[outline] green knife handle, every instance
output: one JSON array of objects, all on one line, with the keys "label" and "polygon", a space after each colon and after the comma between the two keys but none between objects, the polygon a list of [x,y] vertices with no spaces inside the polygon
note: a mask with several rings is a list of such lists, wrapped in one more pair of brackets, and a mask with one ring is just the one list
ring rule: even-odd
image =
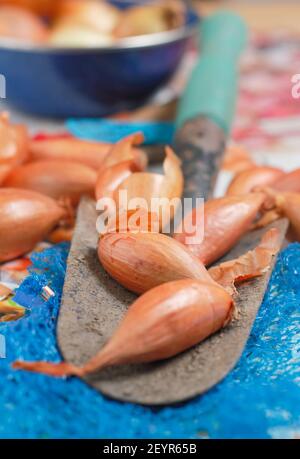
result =
[{"label": "green knife handle", "polygon": [[211,16],[202,23],[201,46],[201,53],[180,102],[176,123],[175,149],[182,161],[182,166],[185,179],[184,197],[202,197],[207,198],[211,195],[217,173],[220,167],[227,137],[229,132],[234,114],[238,81],[238,60],[246,41],[247,34],[245,25],[241,18],[233,13],[223,12]]},{"label": "green knife handle", "polygon": [[186,121],[200,115],[208,117],[214,121],[228,134],[234,114],[237,90],[237,67],[240,55],[247,41],[247,29],[242,19],[238,16],[232,13],[226,12],[220,12],[204,20],[199,32],[200,57],[193,70],[189,81],[180,101],[176,124],[178,129]]}]

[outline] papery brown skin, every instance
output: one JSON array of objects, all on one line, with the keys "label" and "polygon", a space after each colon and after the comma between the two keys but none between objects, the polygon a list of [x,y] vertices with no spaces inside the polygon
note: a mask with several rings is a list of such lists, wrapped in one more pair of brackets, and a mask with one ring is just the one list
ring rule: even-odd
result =
[{"label": "papery brown skin", "polygon": [[44,43],[48,37],[48,29],[44,23],[39,17],[24,9],[16,6],[1,5],[0,10],[0,37],[39,44]]},{"label": "papery brown skin", "polygon": [[94,169],[98,170],[101,166],[108,153],[113,145],[109,143],[88,141],[74,138],[58,138],[54,139],[36,140],[31,140],[29,147],[32,160],[36,161],[47,160],[52,160],[73,161],[81,163]]},{"label": "papery brown skin", "polygon": [[82,195],[88,195],[93,196],[97,177],[96,171],[82,164],[69,161],[36,161],[18,167],[13,170],[4,181],[4,186],[34,190],[55,199],[64,198],[69,198],[74,205],[78,204],[79,200]]},{"label": "papery brown skin", "polygon": [[228,324],[231,319],[234,307],[232,297],[220,286],[193,280],[187,279],[167,283],[159,286],[149,291],[139,298],[130,306],[126,315],[112,337],[99,353],[88,361],[83,367],[77,367],[68,363],[54,364],[43,362],[15,362],[12,366],[16,369],[24,369],[58,377],[74,375],[81,376],[98,371],[108,366],[135,363],[144,363],[158,361],[172,357],[190,348],[199,343]]},{"label": "papery brown skin", "polygon": [[0,193],[0,262],[11,260],[32,250],[38,242],[42,241],[47,235],[58,223],[65,215],[65,209],[52,199],[42,194],[27,190],[21,189],[1,188]]},{"label": "papery brown skin", "polygon": [[264,193],[251,193],[240,196],[231,196],[210,200],[206,202],[203,209],[194,209],[185,219],[185,223],[183,227],[191,227],[188,222],[196,222],[197,212],[200,212],[200,218],[204,217],[204,238],[202,242],[196,243],[188,243],[188,238],[192,238],[194,234],[187,234],[183,232],[175,232],[174,237],[176,240],[186,245],[189,250],[205,265],[209,265],[220,258],[228,252],[250,228],[262,207],[265,201],[266,197]]},{"label": "papery brown skin", "polygon": [[[152,210],[152,198],[160,199],[164,198],[170,200],[177,198],[179,204],[183,192],[184,180],[181,167],[181,163],[179,159],[170,147],[166,147],[166,157],[163,164],[164,174],[160,174],[147,172],[139,172],[131,174],[128,178],[123,181],[116,191],[115,198],[117,205],[119,205],[119,191],[127,191],[127,198],[128,202],[138,197],[144,200],[147,208]],[[161,206],[161,228],[167,225],[173,217],[176,211],[176,205],[169,207],[169,201],[167,201],[167,207]]]},{"label": "papery brown skin", "polygon": [[96,30],[103,33],[110,33],[116,25],[121,15],[120,10],[107,2],[103,2],[96,0],[60,0],[60,1],[57,7],[57,16],[59,16],[60,20],[66,20],[70,22],[87,26],[92,30]]},{"label": "papery brown skin", "polygon": [[56,13],[57,7],[62,0],[2,0],[3,4],[11,5],[27,9],[38,15],[43,16],[51,16]]},{"label": "papery brown skin", "polygon": [[265,167],[255,167],[251,169],[248,169],[239,173],[234,177],[229,186],[226,193],[227,196],[239,195],[246,194],[250,192],[256,187],[264,186],[268,186],[275,182],[286,174],[283,171],[279,169],[271,167]]},{"label": "papery brown skin", "polygon": [[140,171],[140,165],[133,159],[118,163],[113,165],[105,169],[100,171],[98,175],[96,184],[95,189],[95,193],[96,201],[104,197],[109,197],[113,198],[115,190],[120,186],[123,181],[129,177],[132,173]]},{"label": "papery brown skin", "polygon": [[285,174],[285,175],[272,184],[272,188],[277,191],[284,192],[293,192],[297,193],[300,192],[300,168],[295,170]]},{"label": "papery brown skin", "polygon": [[134,160],[140,171],[145,170],[148,164],[148,159],[146,153],[140,149],[135,147],[141,145],[144,141],[144,135],[138,131],[137,133],[129,135],[122,139],[112,146],[105,158],[98,171],[99,175],[106,168],[110,167],[121,162],[128,160]]},{"label": "papery brown skin", "polygon": [[6,171],[10,171],[14,167],[23,163],[29,158],[29,138],[27,129],[24,125],[18,124],[10,124],[8,113],[4,112],[0,116],[0,182]]},{"label": "papery brown skin", "polygon": [[120,284],[129,290],[139,294],[159,285],[167,282],[187,278],[196,279],[207,282],[213,282],[206,269],[200,261],[190,253],[188,249],[184,246],[170,237],[163,234],[157,233],[138,232],[136,233],[128,232],[126,233],[109,233],[105,235],[100,239],[98,249],[98,256],[101,263],[105,270]]},{"label": "papery brown skin", "polygon": [[143,208],[139,208],[125,211],[117,212],[117,214],[106,214],[107,220],[105,227],[104,226],[103,231],[99,232],[100,236],[101,237],[108,233],[128,233],[132,232],[134,233],[143,232],[160,233],[159,216],[156,212],[149,212]]},{"label": "papery brown skin", "polygon": [[220,265],[210,268],[208,271],[212,278],[219,284],[226,288],[231,292],[234,285],[253,278],[260,276],[269,270],[273,257],[277,254],[280,249],[280,242],[279,238],[280,234],[278,228],[272,228],[264,234],[260,243],[256,248],[240,256],[239,258],[222,263]]}]

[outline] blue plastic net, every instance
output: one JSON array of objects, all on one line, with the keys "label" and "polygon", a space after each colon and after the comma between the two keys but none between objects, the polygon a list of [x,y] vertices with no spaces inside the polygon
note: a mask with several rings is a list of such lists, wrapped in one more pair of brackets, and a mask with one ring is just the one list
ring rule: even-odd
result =
[{"label": "blue plastic net", "polygon": [[170,122],[156,122],[152,121],[146,122],[135,122],[104,119],[69,119],[66,124],[69,131],[74,135],[80,138],[99,141],[115,143],[126,136],[138,132],[143,132],[145,139],[144,143],[149,145],[160,144],[168,144],[172,143],[173,137],[175,132],[174,123]]},{"label": "blue plastic net", "polygon": [[[180,406],[155,409],[112,401],[99,394],[76,378],[61,380],[11,369],[10,363],[18,358],[31,360],[40,359],[59,361],[60,357],[56,346],[55,329],[64,277],[68,245],[62,244],[33,256],[35,272],[24,281],[17,294],[17,301],[29,308],[26,317],[19,321],[0,325],[0,333],[6,337],[7,358],[0,361],[0,437],[5,438],[208,438],[260,438],[273,437],[300,438],[300,265],[300,244],[293,244],[283,251],[279,257],[269,288],[244,353],[238,364],[225,380],[205,395]],[[47,283],[57,294],[46,303],[41,297],[41,290]]]}]

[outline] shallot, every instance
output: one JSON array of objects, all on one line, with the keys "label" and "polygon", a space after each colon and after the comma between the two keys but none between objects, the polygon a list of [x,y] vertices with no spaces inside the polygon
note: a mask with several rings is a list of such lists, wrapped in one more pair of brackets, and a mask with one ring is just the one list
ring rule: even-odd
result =
[{"label": "shallot", "polygon": [[123,181],[129,177],[132,173],[140,171],[140,167],[138,163],[133,159],[128,160],[109,166],[98,174],[95,190],[95,195],[97,200],[98,200],[104,197],[109,197],[113,198],[115,190],[120,186]]},{"label": "shallot", "polygon": [[0,166],[2,171],[10,171],[14,167],[23,163],[28,160],[29,152],[28,143],[29,145],[29,139],[27,130],[25,126],[20,124],[10,124],[8,113],[4,112],[0,116]]},{"label": "shallot", "polygon": [[29,163],[18,167],[13,170],[4,181],[4,186],[34,190],[56,199],[63,198],[69,198],[75,206],[78,203],[81,196],[85,194],[89,195],[93,195],[94,189],[96,183],[97,173],[91,168],[80,163],[69,161],[53,161],[38,161]]},{"label": "shallot", "polygon": [[70,137],[71,138],[53,138],[42,140],[31,140],[29,147],[31,156],[34,161],[49,160],[75,161],[76,162],[81,163],[94,169],[99,169],[108,153],[112,147],[112,145],[108,143],[88,141]]},{"label": "shallot", "polygon": [[300,192],[300,168],[299,168],[287,173],[276,181],[272,186],[273,189],[277,191],[286,192],[293,192],[297,193]]},{"label": "shallot", "polygon": [[251,192],[255,187],[268,186],[274,183],[279,179],[285,175],[284,172],[279,169],[271,167],[264,166],[258,167],[258,166],[246,170],[239,173],[234,177],[227,190],[226,195],[228,196],[245,194]]},{"label": "shallot", "polygon": [[5,188],[0,190],[0,213],[1,217],[0,224],[0,262],[11,260],[32,250],[38,242],[42,241],[53,228],[57,225],[60,220],[66,216],[66,210],[52,199],[42,194],[32,191],[21,189]]},{"label": "shallot", "polygon": [[220,265],[210,268],[208,271],[212,278],[219,284],[226,288],[231,292],[235,285],[249,279],[260,276],[267,271],[270,267],[272,259],[276,255],[280,248],[279,231],[277,228],[272,228],[265,233],[259,245],[255,248],[240,256],[239,258],[222,263]]},{"label": "shallot", "polygon": [[149,291],[136,300],[130,307],[123,320],[109,341],[98,354],[81,367],[76,366],[65,362],[57,364],[42,362],[24,362],[18,361],[13,364],[14,368],[37,372],[58,377],[74,375],[81,376],[98,371],[108,366],[135,363],[140,363],[158,361],[172,357],[195,345],[222,328],[231,320],[234,307],[231,295],[220,286],[195,280],[186,279],[163,284]]},{"label": "shallot", "polygon": [[[120,184],[116,191],[115,198],[118,205],[120,205],[119,192],[126,192],[128,203],[133,202],[136,198],[140,199],[141,205],[146,207],[160,214],[160,219],[161,227],[167,226],[173,217],[179,204],[183,191],[184,180],[181,167],[181,163],[179,159],[170,147],[166,147],[166,157],[163,164],[164,174],[160,174],[147,172],[137,172],[132,174]],[[154,200],[158,205],[158,209],[153,209],[153,204]],[[173,205],[169,205],[173,200]]]},{"label": "shallot", "polygon": [[[205,203],[204,209],[194,209],[184,220],[183,225],[183,231],[179,231],[174,234],[174,238],[186,245],[189,250],[202,261],[205,265],[209,265],[220,258],[231,249],[250,228],[255,219],[265,202],[266,198],[266,194],[257,192],[258,193],[251,193],[240,196],[231,196],[210,200]],[[185,234],[184,228],[188,227],[191,228],[197,222],[198,216],[197,212],[201,212],[199,219],[204,218],[204,237],[202,241],[193,238],[193,234]]]},{"label": "shallot", "polygon": [[104,268],[115,280],[129,290],[139,294],[144,292],[160,284],[179,279],[190,278],[196,279],[207,282],[213,282],[206,269],[200,261],[183,245],[166,235],[158,233],[142,232],[127,232],[123,233],[109,233],[100,238],[98,249],[98,257]]}]

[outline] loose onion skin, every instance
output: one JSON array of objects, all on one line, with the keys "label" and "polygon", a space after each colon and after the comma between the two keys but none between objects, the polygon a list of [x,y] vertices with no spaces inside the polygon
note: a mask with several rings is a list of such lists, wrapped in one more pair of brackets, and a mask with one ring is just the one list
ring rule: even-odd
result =
[{"label": "loose onion skin", "polygon": [[273,257],[277,254],[280,249],[280,236],[278,228],[271,228],[263,236],[259,245],[253,249],[242,255],[239,258],[222,263],[209,269],[209,273],[216,282],[224,287],[231,293],[234,289],[234,285],[253,278],[260,276],[264,273],[269,270],[271,263]]},{"label": "loose onion skin", "polygon": [[32,250],[36,244],[44,239],[47,235],[65,215],[65,210],[57,202],[50,198],[39,193],[23,189],[19,189],[6,188],[0,190],[0,262],[11,260]]},{"label": "loose onion skin", "polygon": [[285,175],[285,173],[279,169],[271,167],[253,167],[253,168],[243,171],[239,173],[234,177],[227,190],[226,195],[229,196],[246,194],[252,191],[255,187],[259,187],[268,186],[275,182],[279,179]]},{"label": "loose onion skin", "polygon": [[36,161],[49,160],[74,161],[98,170],[101,166],[108,153],[112,147],[112,145],[108,143],[96,142],[89,141],[73,138],[53,138],[55,139],[37,140],[31,140],[29,147],[32,160]]},{"label": "loose onion skin", "polygon": [[0,164],[0,185],[1,187],[3,183],[7,177],[11,172],[13,170],[13,166],[9,165],[6,165]]},{"label": "loose onion skin", "polygon": [[116,25],[121,15],[120,11],[112,5],[107,2],[103,2],[96,0],[60,0],[57,10],[57,14],[62,21],[66,21],[85,26],[92,30],[100,32],[104,34],[110,34]]},{"label": "loose onion skin", "polygon": [[238,173],[248,169],[251,169],[256,166],[256,165],[251,158],[247,150],[245,150],[243,146],[239,145],[229,145],[225,152],[224,160],[222,165],[222,169],[234,173]]},{"label": "loose onion skin", "polygon": [[143,5],[129,8],[121,15],[119,23],[116,26],[114,32],[115,37],[120,38],[161,32],[177,28],[184,24],[185,10],[182,2],[175,0],[169,0],[162,2],[157,2],[151,5]]},{"label": "loose onion skin", "polygon": [[51,16],[55,14],[58,6],[61,0],[1,0],[6,5],[11,5],[26,9],[31,11],[36,14],[43,16]]},{"label": "loose onion skin", "polygon": [[130,307],[123,320],[109,341],[100,352],[82,367],[77,367],[67,363],[54,364],[43,362],[15,362],[13,368],[38,372],[57,377],[73,375],[81,376],[98,371],[108,366],[132,363],[143,363],[157,361],[172,357],[195,345],[222,328],[230,321],[233,313],[233,299],[221,286],[188,279],[167,283],[159,286],[149,291],[135,301]]},{"label": "loose onion skin", "polygon": [[189,252],[187,248],[170,237],[159,233],[128,232],[126,233],[109,233],[105,235],[100,239],[98,249],[98,257],[104,268],[115,280],[129,290],[139,294],[159,285],[171,281],[186,278],[191,278],[201,280],[207,282],[213,282],[207,271],[201,262]]},{"label": "loose onion skin", "polygon": [[94,191],[97,175],[96,171],[82,164],[69,161],[37,161],[15,168],[4,181],[4,185],[8,187],[20,188],[33,190],[44,194],[55,199],[64,198],[70,199],[74,205],[78,204],[81,196],[87,194],[92,196]]},{"label": "loose onion skin", "polygon": [[[191,238],[194,234],[177,233],[173,236],[176,240],[186,245],[190,251],[206,265],[209,265],[220,258],[231,249],[250,228],[266,199],[265,193],[250,193],[242,196],[229,196],[224,198],[214,199],[206,202],[204,206],[204,238],[202,242],[196,243],[187,243],[187,237]],[[186,217],[186,222],[195,222],[198,210],[194,209],[191,214]],[[200,218],[203,218],[203,209],[201,209]]]}]

